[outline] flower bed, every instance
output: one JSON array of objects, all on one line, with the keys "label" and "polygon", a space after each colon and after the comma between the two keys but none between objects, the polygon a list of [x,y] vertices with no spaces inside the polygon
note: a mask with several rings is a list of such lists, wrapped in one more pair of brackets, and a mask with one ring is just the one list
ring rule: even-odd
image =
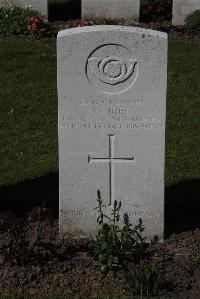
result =
[{"label": "flower bed", "polygon": [[51,33],[50,26],[48,22],[44,21],[38,12],[31,9],[31,7],[25,7],[27,8],[20,7],[13,5],[15,6],[1,7],[0,8],[0,35],[2,36],[17,35],[31,35],[37,38],[39,38],[43,36],[49,36]]}]

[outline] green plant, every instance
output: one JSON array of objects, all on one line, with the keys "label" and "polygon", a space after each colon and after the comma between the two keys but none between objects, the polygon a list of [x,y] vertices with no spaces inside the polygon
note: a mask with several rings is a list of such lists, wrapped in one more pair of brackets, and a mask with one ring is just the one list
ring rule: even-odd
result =
[{"label": "green plant", "polygon": [[167,284],[166,280],[162,278],[160,269],[155,266],[156,265],[149,264],[145,264],[135,267],[132,271],[128,271],[126,274],[126,279],[130,287],[133,291],[134,294],[142,296],[141,297],[145,296],[153,296],[162,294],[165,290],[167,286]]},{"label": "green plant", "polygon": [[141,232],[143,231],[142,222],[141,218],[138,223],[133,229],[128,220],[128,216],[125,214],[124,220],[124,224],[123,229],[119,227],[120,216],[121,202],[115,201],[110,216],[105,215],[103,211],[103,201],[101,197],[100,191],[98,189],[97,194],[98,208],[98,213],[97,222],[100,228],[96,236],[96,240],[93,241],[92,246],[94,253],[94,259],[99,263],[100,269],[103,273],[113,274],[117,269],[126,267],[126,266],[129,261],[133,261],[139,258],[141,254],[141,243],[143,240],[141,236]]},{"label": "green plant", "polygon": [[0,7],[0,35],[4,36],[13,35],[32,35],[35,37],[40,37],[49,33],[50,28],[48,23],[44,22],[40,16],[39,16],[38,12],[33,10],[29,7],[24,8],[19,6],[13,5],[9,5],[11,6]]},{"label": "green plant", "polygon": [[188,30],[193,30],[200,31],[200,10],[197,10],[188,15],[185,19],[185,28]]},{"label": "green plant", "polygon": [[29,8],[24,8],[16,6],[11,6],[9,7],[1,7],[0,10],[0,34],[6,36],[11,34],[16,35],[25,35],[29,34],[29,27],[28,29],[29,23],[29,18],[32,17],[36,16],[37,13]]}]

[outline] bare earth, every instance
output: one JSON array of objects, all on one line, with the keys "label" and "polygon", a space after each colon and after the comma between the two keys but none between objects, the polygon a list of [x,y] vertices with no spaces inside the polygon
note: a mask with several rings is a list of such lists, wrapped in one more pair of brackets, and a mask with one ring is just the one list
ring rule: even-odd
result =
[{"label": "bare earth", "polygon": [[[57,219],[53,218],[51,211],[45,208],[35,208],[28,214],[26,219],[18,219],[15,215],[10,212],[0,214],[0,294],[8,294],[21,293],[41,295],[42,294],[49,296],[56,294],[70,298],[82,296],[90,297],[101,294],[105,295],[114,294],[114,297],[118,295],[123,295],[133,299],[131,290],[126,283],[123,272],[118,273],[116,278],[112,278],[104,275],[100,272],[97,265],[92,259],[89,247],[90,240],[74,240],[70,239],[64,240],[59,239],[58,234],[58,223]],[[151,262],[161,267],[162,275],[172,283],[172,287],[167,291],[164,298],[196,299],[200,297],[200,228],[180,234],[173,235],[163,243],[150,244],[147,249],[146,262]]]}]

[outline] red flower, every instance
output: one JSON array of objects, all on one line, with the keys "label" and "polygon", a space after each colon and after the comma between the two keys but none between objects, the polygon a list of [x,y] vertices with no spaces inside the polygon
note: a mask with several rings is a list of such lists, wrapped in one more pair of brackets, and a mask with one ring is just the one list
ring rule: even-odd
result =
[{"label": "red flower", "polygon": [[34,28],[38,27],[37,26],[35,22],[33,22],[32,24],[31,22],[31,27]]},{"label": "red flower", "polygon": [[89,25],[90,23],[86,21],[82,20],[79,21],[75,24],[79,27],[83,27]]},{"label": "red flower", "polygon": [[40,21],[40,17],[38,16],[37,15],[34,19],[34,22],[38,23]]}]

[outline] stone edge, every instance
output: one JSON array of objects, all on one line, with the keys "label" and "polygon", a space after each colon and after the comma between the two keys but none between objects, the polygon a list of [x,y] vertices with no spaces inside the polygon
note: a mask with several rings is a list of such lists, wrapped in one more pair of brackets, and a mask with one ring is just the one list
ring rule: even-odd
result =
[{"label": "stone edge", "polygon": [[62,30],[58,32],[57,38],[61,38],[67,36],[75,34],[85,33],[94,32],[101,32],[105,31],[106,32],[113,31],[130,33],[143,34],[148,34],[148,36],[157,37],[164,39],[166,39],[168,38],[168,34],[163,32],[154,30],[136,27],[125,26],[107,25],[94,25],[96,26],[91,26],[79,27],[68,29]]}]

